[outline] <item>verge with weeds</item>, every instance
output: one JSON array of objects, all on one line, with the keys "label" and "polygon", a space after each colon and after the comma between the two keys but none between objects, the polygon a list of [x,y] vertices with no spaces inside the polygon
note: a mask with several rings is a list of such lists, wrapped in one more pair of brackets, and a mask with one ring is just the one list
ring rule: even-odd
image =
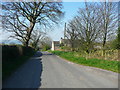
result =
[{"label": "verge with weeds", "polygon": [[71,52],[59,51],[48,51],[59,56],[72,62],[83,65],[95,67],[103,69],[108,70],[115,72],[119,72],[119,74],[120,72],[118,69],[118,68],[120,65],[120,61],[115,61],[105,60],[93,58],[89,59],[87,59],[83,57],[77,57],[75,56],[75,52]]}]

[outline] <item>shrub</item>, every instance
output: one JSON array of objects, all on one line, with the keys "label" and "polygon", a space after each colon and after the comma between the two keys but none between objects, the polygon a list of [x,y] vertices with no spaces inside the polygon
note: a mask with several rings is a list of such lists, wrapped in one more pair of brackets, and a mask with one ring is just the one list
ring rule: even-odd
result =
[{"label": "shrub", "polygon": [[5,61],[10,61],[14,59],[12,58],[18,58],[22,56],[29,55],[29,53],[34,51],[34,49],[30,47],[25,47],[21,45],[3,45],[2,48],[2,59],[3,63]]},{"label": "shrub", "polygon": [[7,77],[15,70],[21,65],[30,57],[34,54],[35,50],[33,48],[29,47],[25,47],[21,45],[2,45],[2,72],[3,80]]}]

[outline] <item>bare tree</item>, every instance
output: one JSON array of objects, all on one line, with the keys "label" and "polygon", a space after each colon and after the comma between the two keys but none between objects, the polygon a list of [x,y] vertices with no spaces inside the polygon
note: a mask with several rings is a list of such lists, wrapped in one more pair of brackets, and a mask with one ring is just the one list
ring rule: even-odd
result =
[{"label": "bare tree", "polygon": [[100,14],[102,19],[101,24],[102,24],[101,31],[102,29],[101,33],[103,44],[102,43],[103,47],[104,49],[106,44],[106,43],[109,39],[110,40],[111,35],[114,35],[114,37],[117,29],[118,21],[117,23],[118,19],[118,14],[117,7],[118,7],[117,3],[113,2],[108,2],[104,1],[106,2],[101,2],[99,6],[100,7],[99,10],[99,14]]},{"label": "bare tree", "polygon": [[39,44],[44,37],[45,39],[46,33],[42,32],[41,31],[37,29],[38,30],[34,30],[31,36],[30,44],[33,48],[37,49],[39,45]]},{"label": "bare tree", "polygon": [[98,9],[97,3],[89,3],[85,2],[85,8],[79,8],[78,15],[74,18],[75,20],[75,28],[78,34],[78,38],[80,46],[80,47],[88,53],[89,53],[93,50],[94,46],[94,44],[97,40],[99,38],[100,32],[101,22],[100,24],[101,18],[101,17],[98,12],[97,7]]},{"label": "bare tree", "polygon": [[107,41],[110,41],[111,39],[111,37],[115,36],[116,38],[116,32],[117,34],[116,30],[117,32],[118,22],[118,9],[117,11],[118,4],[114,2],[106,2],[107,1],[105,0],[105,2],[102,2],[99,4],[99,10],[98,8],[99,12],[99,13],[102,19],[101,20],[101,25],[102,23],[101,30],[101,38],[103,49],[103,57],[105,54],[106,45]]},{"label": "bare tree", "polygon": [[69,42],[70,46],[72,51],[74,51],[77,44],[77,42],[78,38],[77,40],[78,34],[76,28],[76,24],[74,19],[70,21],[67,26],[66,31],[65,37],[66,37],[68,41],[65,43]]},{"label": "bare tree", "polygon": [[[72,19],[72,21],[68,24],[66,37],[68,37],[68,39],[71,43],[72,48],[73,47],[78,41],[79,39],[79,43],[80,47],[88,53],[93,50],[94,46],[94,45],[96,42],[100,42],[101,39],[103,42],[103,47],[105,47],[106,41],[109,40],[112,35],[115,36],[116,30],[117,30],[117,26],[115,25],[119,24],[117,22],[117,11],[116,13],[117,7],[116,9],[117,5],[118,4],[111,2],[107,2],[95,3],[91,3],[85,2],[85,7],[83,8],[79,8],[78,15]],[[77,42],[75,42],[75,40],[76,38],[78,40],[76,40]]]},{"label": "bare tree", "polygon": [[41,25],[45,25],[50,26],[51,24],[58,23],[58,21],[60,18],[63,12],[61,11],[62,7],[62,4],[59,2],[4,2],[6,3],[2,3],[2,11],[3,11],[2,15],[2,19],[3,27],[6,28],[7,28],[7,30],[14,33],[15,34],[11,36],[19,40],[26,46],[30,45],[29,44],[29,40],[30,42],[32,32],[36,25],[36,23],[39,23]]},{"label": "bare tree", "polygon": [[50,37],[46,35],[42,40],[41,38],[41,41],[39,43],[41,49],[46,50],[50,49],[52,45],[52,39]]}]

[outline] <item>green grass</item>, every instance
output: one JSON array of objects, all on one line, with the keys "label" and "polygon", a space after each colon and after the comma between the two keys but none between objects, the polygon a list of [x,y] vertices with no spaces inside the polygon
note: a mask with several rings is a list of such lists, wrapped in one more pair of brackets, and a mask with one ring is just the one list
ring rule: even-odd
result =
[{"label": "green grass", "polygon": [[75,63],[83,65],[95,67],[108,70],[115,72],[120,72],[118,69],[118,64],[120,67],[120,62],[118,61],[111,61],[99,59],[93,59],[95,58],[91,59],[87,59],[83,57],[77,57],[73,54],[75,54],[75,52],[71,52],[57,51],[48,51],[54,54],[58,55],[63,58]]}]

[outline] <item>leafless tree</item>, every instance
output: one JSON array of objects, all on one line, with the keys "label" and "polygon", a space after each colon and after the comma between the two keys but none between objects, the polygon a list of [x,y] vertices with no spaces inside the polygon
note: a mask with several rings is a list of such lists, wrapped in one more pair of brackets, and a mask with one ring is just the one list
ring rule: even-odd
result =
[{"label": "leafless tree", "polygon": [[31,36],[30,44],[33,48],[37,49],[39,45],[39,44],[42,40],[44,37],[45,39],[46,33],[42,32],[41,31],[37,29],[38,30],[33,30],[33,32]]},{"label": "leafless tree", "polygon": [[108,2],[104,1],[106,2],[101,2],[99,6],[100,7],[99,10],[99,15],[100,13],[102,20],[101,22],[102,26],[101,28],[102,32],[101,30],[103,45],[103,49],[105,47],[107,40],[109,40],[111,36],[111,35],[115,35],[115,34],[117,30],[118,24],[117,20],[118,22],[118,14],[117,7],[118,7],[117,3],[113,2]]},{"label": "leafless tree", "polygon": [[45,49],[46,50],[51,48],[52,46],[52,39],[48,36],[46,35],[44,38],[43,37],[39,43],[41,49]]},{"label": "leafless tree", "polygon": [[[85,2],[85,8],[80,8],[78,12],[78,15],[75,17],[74,17],[72,22],[71,23],[73,24],[69,24],[72,26],[69,27],[72,27],[72,32],[74,33],[70,34],[70,33],[68,34],[74,36],[71,34],[74,34],[75,38],[77,38],[76,42],[75,43],[79,42],[79,47],[83,47],[81,48],[84,49],[88,54],[92,49],[93,51],[94,42],[98,39],[100,32],[101,22],[100,24],[101,18],[97,10],[97,8],[98,8],[96,3],[91,3],[93,4]],[[72,43],[74,40],[71,39]]]},{"label": "leafless tree", "polygon": [[65,43],[69,42],[70,46],[72,51],[74,51],[76,46],[78,43],[77,44],[78,39],[77,36],[78,38],[78,33],[77,33],[75,20],[74,19],[70,21],[67,26],[66,31],[65,37],[66,37],[68,41]]},{"label": "leafless tree", "polygon": [[[117,24],[118,24],[117,20],[118,14],[117,7],[117,3],[112,2],[108,2],[92,3],[85,2],[85,7],[79,8],[78,15],[72,19],[71,23],[70,21],[67,27],[67,38],[68,36],[70,41],[71,39],[71,45],[75,45],[76,41],[75,43],[75,38],[76,38],[78,42],[79,39],[79,46],[88,53],[92,51],[94,49],[94,45],[97,41],[98,42],[102,41],[103,43],[103,48],[104,48],[107,41],[108,40],[110,40],[110,38],[113,34],[114,37],[117,29]],[[73,38],[70,38],[71,37]]]},{"label": "leafless tree", "polygon": [[32,32],[34,29],[36,25],[36,23],[39,23],[41,25],[50,26],[52,24],[58,23],[58,22],[60,18],[63,14],[62,10],[61,12],[62,7],[62,3],[58,2],[4,2],[6,3],[2,3],[2,23],[4,28],[7,28],[7,30],[14,33],[15,34],[11,36],[19,40],[26,46],[30,45],[29,44],[29,40],[30,42]]},{"label": "leafless tree", "polygon": [[114,2],[106,2],[107,1],[105,0],[105,2],[102,2],[99,4],[99,10],[98,8],[99,12],[99,13],[102,19],[101,20],[101,25],[102,23],[101,30],[101,40],[103,43],[102,42],[103,50],[103,55],[105,55],[105,51],[106,47],[105,49],[106,43],[106,42],[111,40],[111,37],[116,36],[117,32],[116,33],[118,26],[118,7],[117,9],[118,5],[118,4]]}]

